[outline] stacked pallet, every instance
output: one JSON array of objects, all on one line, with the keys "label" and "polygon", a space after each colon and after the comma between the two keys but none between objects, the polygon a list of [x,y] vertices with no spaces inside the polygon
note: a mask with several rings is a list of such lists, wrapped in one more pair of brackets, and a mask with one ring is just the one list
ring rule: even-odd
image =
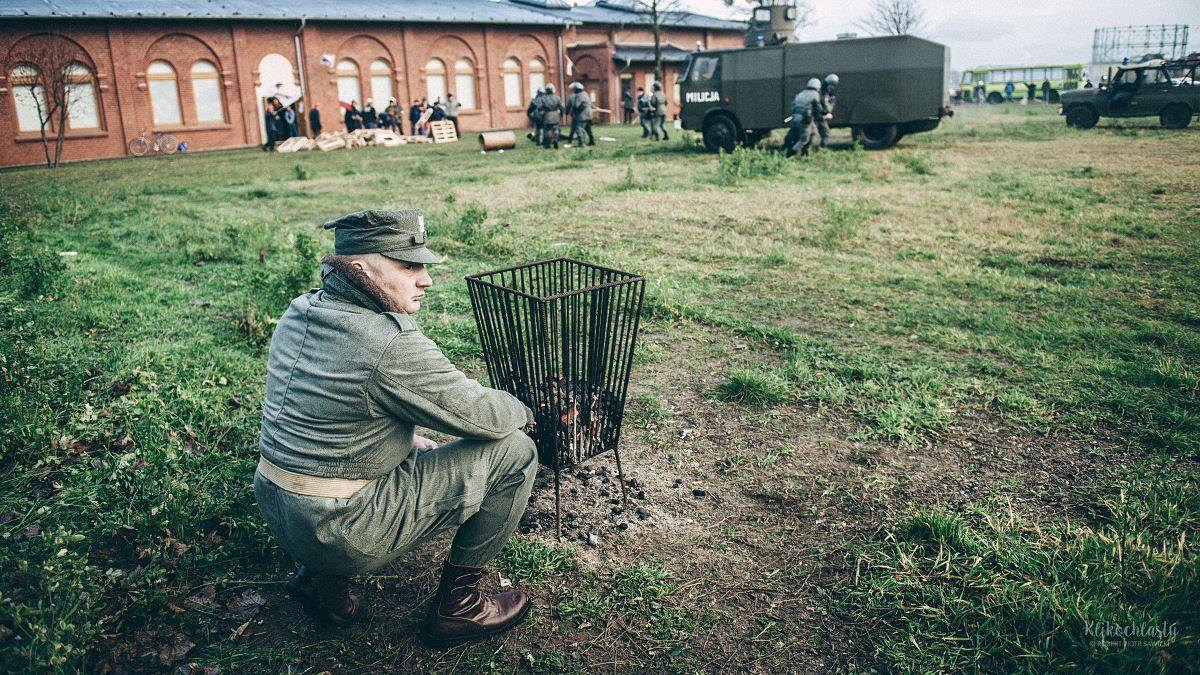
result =
[{"label": "stacked pallet", "polygon": [[297,136],[289,138],[276,146],[276,151],[280,153],[288,153],[312,150],[318,147],[313,140],[303,136]]},{"label": "stacked pallet", "polygon": [[458,138],[453,122],[449,121],[436,121],[429,124],[430,133],[434,143],[456,142]]}]

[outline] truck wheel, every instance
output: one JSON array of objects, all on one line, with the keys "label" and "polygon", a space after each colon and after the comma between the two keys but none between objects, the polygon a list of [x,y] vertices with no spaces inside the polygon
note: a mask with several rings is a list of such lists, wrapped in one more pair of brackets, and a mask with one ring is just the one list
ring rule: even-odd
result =
[{"label": "truck wheel", "polygon": [[897,125],[893,124],[870,124],[852,127],[852,138],[863,148],[869,150],[877,150],[889,148],[898,141],[900,136]]},{"label": "truck wheel", "polygon": [[1001,93],[997,92],[992,92],[987,95],[987,102],[994,105],[1003,103],[1005,99]]},{"label": "truck wheel", "polygon": [[1084,130],[1093,128],[1097,124],[1099,117],[1097,113],[1093,108],[1083,105],[1076,105],[1067,110],[1066,115],[1066,121],[1068,125]]},{"label": "truck wheel", "polygon": [[1186,128],[1190,124],[1192,116],[1191,110],[1185,104],[1172,104],[1163,109],[1160,114],[1160,123],[1162,127],[1172,129],[1179,129]]},{"label": "truck wheel", "polygon": [[723,151],[727,153],[732,153],[735,147],[738,135],[734,123],[727,117],[723,115],[717,115],[707,120],[703,128],[703,140],[706,150],[710,152]]}]

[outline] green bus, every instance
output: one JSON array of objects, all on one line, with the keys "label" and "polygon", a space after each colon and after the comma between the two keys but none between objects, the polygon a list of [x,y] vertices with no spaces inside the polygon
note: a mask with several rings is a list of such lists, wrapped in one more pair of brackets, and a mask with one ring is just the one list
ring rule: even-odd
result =
[{"label": "green bus", "polygon": [[1044,100],[1042,84],[1049,81],[1049,102],[1058,102],[1060,92],[1078,89],[1082,86],[1086,67],[1082,64],[1051,65],[988,67],[969,68],[963,71],[956,97],[963,102],[977,102],[975,91],[981,83],[984,90],[982,99],[991,104],[998,104],[1006,101],[1005,86],[1010,82],[1014,85],[1013,100],[1027,98],[1029,84],[1035,85],[1037,99]]}]

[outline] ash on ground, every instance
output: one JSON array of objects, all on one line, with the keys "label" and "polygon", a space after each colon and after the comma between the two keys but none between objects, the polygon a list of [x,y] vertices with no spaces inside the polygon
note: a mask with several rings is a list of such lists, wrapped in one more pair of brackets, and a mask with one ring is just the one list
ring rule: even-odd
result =
[{"label": "ash on ground", "polygon": [[[656,519],[647,502],[647,494],[641,481],[635,476],[626,475],[628,504],[622,502],[622,493],[617,471],[598,458],[596,461],[562,470],[561,478],[562,541],[567,542],[574,541],[588,547],[602,547],[618,534],[641,527],[656,527]],[[518,531],[523,534],[535,534],[551,539],[555,538],[555,506],[554,471],[540,466],[528,507],[518,526]]]}]

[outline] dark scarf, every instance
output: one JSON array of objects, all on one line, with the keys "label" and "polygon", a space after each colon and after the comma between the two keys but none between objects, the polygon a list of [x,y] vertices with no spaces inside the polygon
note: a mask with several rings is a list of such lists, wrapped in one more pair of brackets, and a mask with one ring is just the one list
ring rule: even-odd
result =
[{"label": "dark scarf", "polygon": [[335,299],[350,303],[379,313],[387,311],[381,302],[372,293],[353,281],[350,274],[326,262],[321,265],[322,290]]}]

